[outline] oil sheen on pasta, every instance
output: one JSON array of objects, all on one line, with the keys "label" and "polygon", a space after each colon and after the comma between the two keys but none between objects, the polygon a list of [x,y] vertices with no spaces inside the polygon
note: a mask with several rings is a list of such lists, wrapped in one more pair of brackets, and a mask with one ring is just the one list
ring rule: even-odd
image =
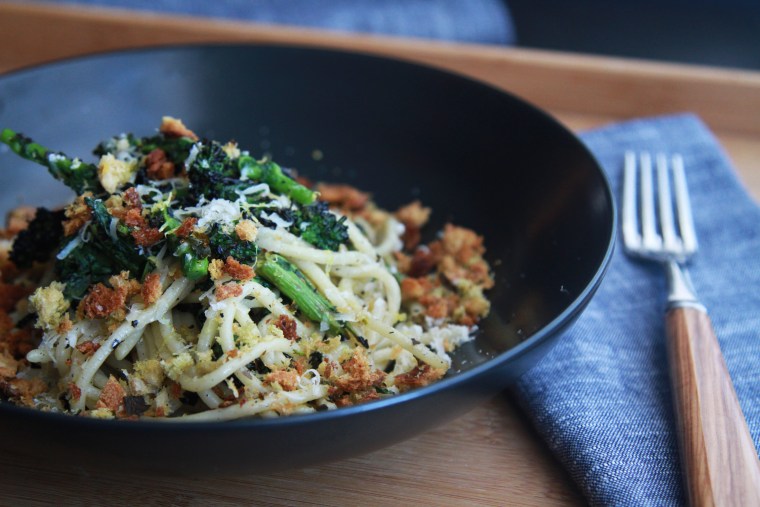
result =
[{"label": "oil sheen on pasta", "polygon": [[415,201],[391,213],[376,206],[367,194],[344,184],[312,184],[268,159],[257,159],[234,144],[200,139],[179,120],[165,116],[156,134],[140,138],[125,133],[105,140],[96,147],[92,164],[55,152],[10,129],[2,130],[0,140],[22,157],[39,163],[76,192],[76,198],[62,209],[18,208],[9,215],[0,250],[0,395],[7,401],[43,410],[103,418],[170,418],[183,421],[268,417],[330,409],[383,398],[439,380],[451,365],[448,353],[471,338],[479,320],[490,311],[483,291],[494,285],[480,235],[448,223],[430,244],[419,244],[431,210]]}]

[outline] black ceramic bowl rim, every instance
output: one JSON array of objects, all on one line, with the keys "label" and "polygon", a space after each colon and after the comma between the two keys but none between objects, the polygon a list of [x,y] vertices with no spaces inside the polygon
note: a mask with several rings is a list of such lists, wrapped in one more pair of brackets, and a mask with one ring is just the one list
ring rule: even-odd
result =
[{"label": "black ceramic bowl rim", "polygon": [[351,417],[357,414],[375,411],[402,404],[468,383],[473,379],[527,354],[567,328],[582,312],[597,290],[605,274],[613,255],[617,230],[617,211],[609,180],[596,158],[576,136],[549,114],[518,96],[477,79],[429,65],[393,57],[387,57],[355,51],[348,51],[304,46],[269,44],[216,44],[203,43],[168,45],[94,53],[21,68],[0,75],[0,79],[47,67],[51,67],[114,55],[123,55],[187,49],[251,47],[297,49],[304,52],[350,54],[368,59],[391,61],[398,65],[417,67],[459,80],[471,87],[477,87],[504,95],[532,110],[534,115],[542,117],[545,122],[573,137],[583,152],[592,160],[604,187],[605,196],[610,204],[609,227],[607,231],[609,239],[600,263],[589,282],[562,312],[544,326],[522,342],[486,361],[451,377],[446,377],[434,383],[383,399],[333,410],[303,414],[297,414],[273,418],[247,418],[225,421],[188,421],[139,419],[135,421],[114,419],[105,420],[41,411],[0,401],[0,415],[4,412],[18,416],[32,417],[58,424],[71,425],[100,430],[121,429],[178,432],[202,432],[232,427],[246,429],[297,426],[312,422]]}]

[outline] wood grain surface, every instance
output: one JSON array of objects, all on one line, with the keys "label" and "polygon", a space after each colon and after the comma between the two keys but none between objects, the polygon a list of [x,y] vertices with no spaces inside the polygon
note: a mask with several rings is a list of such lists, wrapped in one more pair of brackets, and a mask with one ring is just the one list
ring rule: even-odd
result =
[{"label": "wood grain surface", "polygon": [[[397,57],[458,72],[512,92],[545,109],[574,131],[614,121],[649,115],[688,111],[699,114],[718,136],[755,196],[760,196],[760,84],[758,73],[485,46],[429,42],[420,40],[351,35],[245,23],[6,2],[0,2],[0,72],[68,57],[110,50],[168,44],[222,42],[295,44],[342,49]],[[21,455],[0,454],[0,505],[98,504],[129,505],[492,505],[554,506],[584,504],[581,494],[507,393],[452,422],[408,441],[368,455],[319,467],[259,476],[247,475],[207,478],[146,477],[108,472],[89,476],[85,471],[67,468],[65,463],[37,462]]]}]

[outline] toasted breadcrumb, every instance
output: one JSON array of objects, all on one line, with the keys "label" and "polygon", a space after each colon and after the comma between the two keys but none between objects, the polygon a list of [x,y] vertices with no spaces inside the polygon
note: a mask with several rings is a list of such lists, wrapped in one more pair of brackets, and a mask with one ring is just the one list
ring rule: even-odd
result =
[{"label": "toasted breadcrumb", "polygon": [[126,394],[124,389],[118,380],[112,375],[111,375],[101,391],[99,398],[96,404],[96,408],[107,408],[116,414],[123,409],[124,398]]},{"label": "toasted breadcrumb", "polygon": [[224,263],[223,268],[223,273],[234,279],[243,281],[252,279],[255,275],[253,267],[239,262],[235,258],[228,256]]},{"label": "toasted breadcrumb", "polygon": [[21,231],[26,229],[28,225],[35,217],[37,210],[36,208],[29,206],[19,206],[8,213],[6,220],[6,229],[3,234],[8,237],[13,237]]},{"label": "toasted breadcrumb", "polygon": [[425,386],[441,378],[445,372],[425,364],[414,367],[410,372],[397,375],[394,380],[396,385],[403,390],[407,390],[413,388]]},{"label": "toasted breadcrumb", "polygon": [[66,314],[61,321],[58,326],[56,330],[61,335],[69,332],[73,327],[73,323],[70,318],[68,314]]},{"label": "toasted breadcrumb", "polygon": [[35,407],[34,397],[46,391],[48,387],[45,382],[38,378],[25,379],[21,378],[13,378],[9,379],[4,377],[0,377],[0,392],[17,403],[24,406],[31,407]]},{"label": "toasted breadcrumb", "polygon": [[142,204],[141,199],[139,194],[133,186],[124,191],[122,195],[123,203],[127,205],[128,208],[132,208],[140,210],[142,209]]},{"label": "toasted breadcrumb", "polygon": [[344,184],[330,184],[322,183],[317,186],[317,190],[320,194],[320,198],[328,203],[332,206],[345,210],[352,211],[357,211],[363,209],[368,203],[370,198],[369,194],[361,191],[352,186]]},{"label": "toasted breadcrumb", "polygon": [[282,389],[286,391],[292,391],[298,388],[298,383],[299,377],[296,371],[282,370],[278,370],[270,373],[266,375],[265,380],[270,385],[275,383],[279,384]]},{"label": "toasted breadcrumb", "polygon": [[138,246],[149,247],[159,242],[165,236],[158,228],[144,227],[133,229],[131,234]]},{"label": "toasted breadcrumb", "polygon": [[70,398],[70,399],[74,400],[78,400],[81,398],[82,392],[80,387],[76,384],[72,382],[68,386],[68,390]]},{"label": "toasted breadcrumb", "polygon": [[160,362],[156,359],[146,359],[148,360],[138,361],[134,363],[134,376],[136,376],[143,380],[148,385],[157,389],[161,387],[164,382],[165,374]]},{"label": "toasted breadcrumb", "polygon": [[8,312],[13,311],[17,304],[32,291],[25,285],[0,282],[0,309]]},{"label": "toasted breadcrumb", "polygon": [[168,116],[163,116],[159,131],[168,137],[178,138],[181,137],[186,137],[196,141],[198,140],[198,136],[194,132],[187,128],[181,120]]},{"label": "toasted breadcrumb", "polygon": [[123,294],[124,298],[127,298],[140,292],[141,290],[141,284],[135,279],[130,277],[130,273],[127,271],[123,271],[116,275],[109,277],[109,284],[116,290]]},{"label": "toasted breadcrumb", "polygon": [[98,283],[90,288],[89,292],[82,300],[79,305],[78,310],[84,318],[90,319],[103,318],[108,316],[116,310],[123,302],[117,291],[102,284]]},{"label": "toasted breadcrumb", "polygon": [[404,246],[407,250],[411,250],[419,244],[421,236],[421,230],[428,221],[431,213],[431,208],[422,206],[420,201],[416,200],[411,203],[398,209],[395,214],[396,218],[405,226],[405,230],[402,239]]},{"label": "toasted breadcrumb", "polygon": [[403,299],[405,303],[416,302],[423,306],[425,315],[435,319],[449,319],[459,324],[471,326],[490,312],[490,304],[483,294],[483,290],[491,288],[494,282],[488,264],[483,257],[484,251],[483,238],[469,229],[447,224],[440,239],[427,246],[418,247],[411,258],[405,258],[401,264],[407,277],[402,280],[400,284]]},{"label": "toasted breadcrumb", "polygon": [[229,283],[218,285],[215,290],[215,296],[218,301],[224,300],[232,297],[236,297],[242,295],[242,287],[237,283],[231,282],[233,283]]},{"label": "toasted breadcrumb", "polygon": [[15,376],[18,370],[19,365],[19,361],[16,360],[11,353],[4,348],[0,346],[0,377],[4,377],[11,378]]},{"label": "toasted breadcrumb", "polygon": [[100,348],[101,344],[96,342],[89,340],[76,345],[76,349],[80,352],[86,356],[90,356],[91,355]]},{"label": "toasted breadcrumb", "polygon": [[483,243],[483,238],[467,228],[446,224],[441,242],[443,253],[438,269],[452,282],[462,278],[470,280],[482,286],[487,289],[492,287],[494,282],[490,275],[488,265],[482,256],[485,250]]},{"label": "toasted breadcrumb", "polygon": [[150,306],[158,300],[162,292],[160,275],[157,273],[149,273],[144,279],[141,290],[141,294],[145,305]]},{"label": "toasted breadcrumb", "polygon": [[256,239],[258,231],[254,223],[250,220],[242,220],[235,225],[235,231],[239,238],[244,241],[252,242]]},{"label": "toasted breadcrumb", "polygon": [[220,259],[212,259],[209,264],[208,270],[210,276],[212,280],[219,280],[225,276],[224,271],[224,267],[225,263]]},{"label": "toasted breadcrumb", "polygon": [[424,245],[417,248],[414,252],[410,261],[406,272],[409,276],[416,277],[427,275],[429,273],[434,270],[441,259],[439,249],[432,249]]},{"label": "toasted breadcrumb", "polygon": [[175,170],[175,164],[169,160],[164,150],[156,148],[147,155],[145,160],[146,166],[146,174],[149,179],[156,180],[161,180],[168,179],[174,176]]},{"label": "toasted breadcrumb", "polygon": [[282,331],[283,335],[286,339],[293,340],[298,340],[297,328],[295,320],[284,314],[277,317],[274,322],[276,327],[277,327]]},{"label": "toasted breadcrumb", "polygon": [[380,370],[372,368],[366,353],[363,348],[356,348],[353,353],[350,359],[341,364],[344,373],[333,380],[333,385],[342,391],[347,392],[351,392],[362,391],[372,387],[380,385],[385,378],[386,374]]},{"label": "toasted breadcrumb", "polygon": [[92,217],[92,212],[85,202],[85,198],[92,197],[92,192],[86,192],[75,199],[65,210],[64,214],[67,219],[62,224],[63,230],[65,236],[71,236],[80,230]]},{"label": "toasted breadcrumb", "polygon": [[30,296],[29,301],[33,310],[37,313],[37,326],[44,329],[50,330],[58,328],[67,314],[70,306],[70,301],[64,297],[65,284],[55,281],[46,287],[40,287]]},{"label": "toasted breadcrumb", "polygon": [[103,188],[109,193],[113,193],[127,183],[134,182],[137,170],[137,160],[126,161],[115,158],[113,154],[107,153],[101,157],[98,166],[98,177]]},{"label": "toasted breadcrumb", "polygon": [[130,273],[123,271],[120,275],[116,275],[109,278],[109,282],[113,288],[108,287],[102,283],[98,283],[90,287],[88,294],[82,299],[77,309],[77,314],[81,317],[92,319],[110,317],[115,320],[120,321],[124,319],[124,311],[127,298],[141,291],[141,286],[136,280],[128,278]]},{"label": "toasted breadcrumb", "polygon": [[179,228],[175,231],[175,235],[180,238],[184,238],[190,235],[193,231],[199,219],[195,217],[187,217],[182,223]]}]

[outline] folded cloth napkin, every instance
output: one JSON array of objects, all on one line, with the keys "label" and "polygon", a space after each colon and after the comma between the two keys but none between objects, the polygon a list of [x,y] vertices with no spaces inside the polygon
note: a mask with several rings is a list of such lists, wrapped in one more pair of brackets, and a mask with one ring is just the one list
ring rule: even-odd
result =
[{"label": "folded cloth napkin", "polygon": [[[61,0],[66,3],[106,7],[112,7],[243,20],[354,32],[383,34],[493,44],[514,44],[516,35],[511,16],[505,0],[262,0]],[[36,0],[47,2],[51,0]]]},{"label": "folded cloth napkin", "polygon": [[[541,434],[593,505],[680,505],[685,503],[680,469],[668,368],[663,314],[666,286],[662,267],[625,256],[620,237],[605,279],[584,313],[548,356],[521,378],[514,391]],[[706,126],[694,115],[679,115],[631,121],[590,131],[580,135],[606,171],[616,196],[621,196],[623,153],[629,149],[681,153],[684,158],[700,249],[688,268],[698,295],[707,308],[756,446],[760,443],[760,251],[760,209],[743,188],[722,149]]]}]

